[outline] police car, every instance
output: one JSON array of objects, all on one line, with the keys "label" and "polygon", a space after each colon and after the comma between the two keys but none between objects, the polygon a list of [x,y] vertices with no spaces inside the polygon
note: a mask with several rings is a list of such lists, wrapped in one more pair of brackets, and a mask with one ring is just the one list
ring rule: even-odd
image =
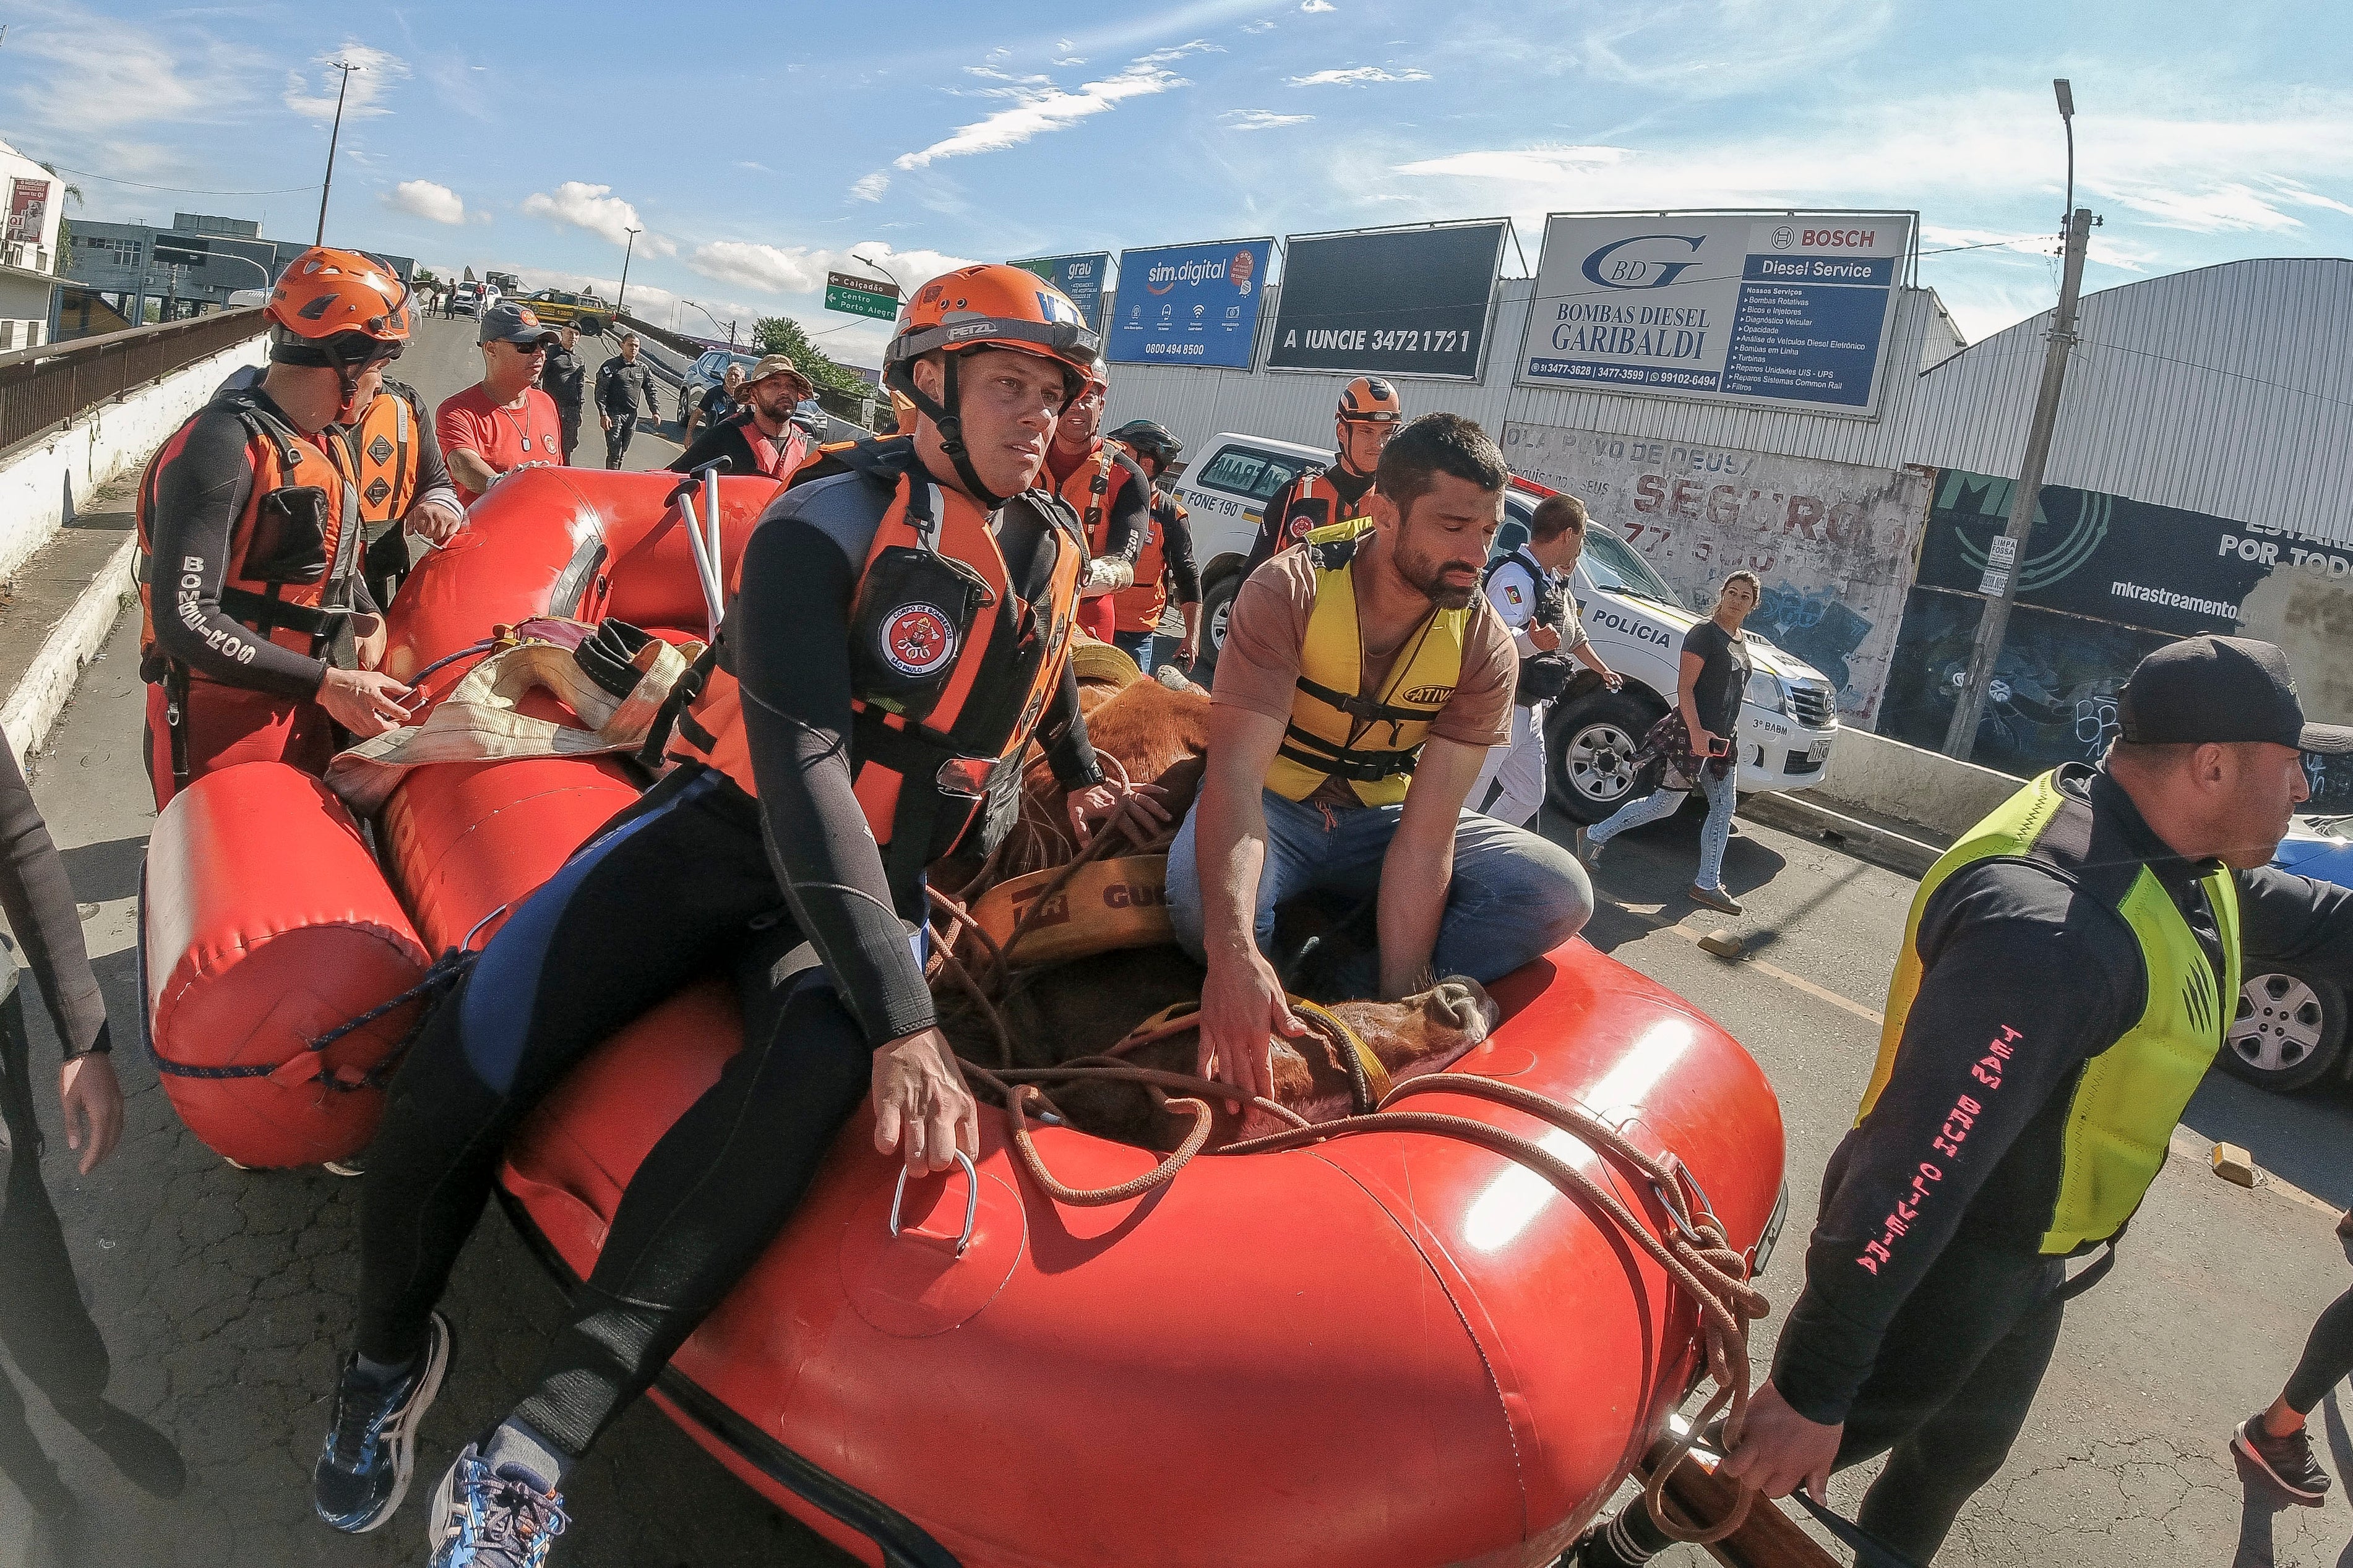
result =
[{"label": "police car", "polygon": [[[2243,976],[2240,1003],[2217,1063],[2243,1080],[2277,1092],[2340,1082],[2353,1073],[2353,1056],[2346,1051],[2348,998],[2336,978],[2318,966],[2276,963]],[[2353,887],[2353,817],[2298,816],[2270,862],[2280,869]]]},{"label": "police car", "polygon": [[[1623,804],[1638,782],[1631,760],[1642,736],[1674,700],[1683,637],[1700,619],[1630,545],[1600,524],[1589,527],[1574,584],[1581,621],[1597,651],[1626,681],[1618,694],[1599,688],[1598,678],[1581,679],[1554,705],[1548,722],[1550,799],[1557,809],[1579,823],[1599,822]],[[1214,436],[1171,485],[1187,509],[1203,587],[1204,654],[1194,679],[1208,681],[1265,503],[1304,466],[1331,464],[1331,450],[1235,433]],[[1820,672],[1752,631],[1752,676],[1738,728],[1738,787],[1744,794],[1798,790],[1823,782],[1838,732],[1834,687]],[[1525,542],[1535,507],[1551,490],[1515,477],[1507,490],[1498,551]]]}]

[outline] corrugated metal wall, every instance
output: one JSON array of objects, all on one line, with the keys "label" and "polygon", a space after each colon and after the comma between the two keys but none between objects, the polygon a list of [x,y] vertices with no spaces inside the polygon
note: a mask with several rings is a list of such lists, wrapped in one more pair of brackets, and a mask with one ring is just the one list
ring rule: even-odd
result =
[{"label": "corrugated metal wall", "polygon": [[[2242,261],[2133,283],[2087,296],[2046,480],[2346,543],[2353,542],[2353,510],[2343,500],[2345,454],[2353,448],[2353,260],[2286,258]],[[1954,333],[1932,291],[1908,289],[1899,298],[1877,420],[1511,384],[1534,284],[1510,279],[1502,282],[1482,383],[1402,382],[1409,412],[1449,409],[1476,419],[1498,436],[1509,420],[1894,468],[1912,463],[2014,476],[2040,374],[2049,311],[1947,358]],[[1192,447],[1219,431],[1242,431],[1314,445],[1327,445],[1340,375],[1119,365],[1113,370],[1109,421],[1156,417]],[[1897,367],[1934,365],[1915,375]]]},{"label": "corrugated metal wall", "polygon": [[[1500,439],[1504,423],[1517,421],[1887,468],[1899,467],[1920,378],[1905,370],[1949,353],[1954,334],[1931,290],[1903,289],[1891,331],[1879,419],[1867,420],[1600,392],[1521,387],[1511,384],[1535,286],[1526,279],[1502,281],[1482,383],[1399,380],[1409,415],[1446,409],[1476,420]],[[1113,365],[1105,421],[1112,426],[1137,416],[1158,419],[1195,450],[1207,437],[1231,430],[1324,447],[1331,442],[1334,407],[1345,375],[1268,371],[1244,373],[1197,367]],[[1271,329],[1272,300],[1261,309],[1261,336]]]},{"label": "corrugated metal wall", "polygon": [[[2331,258],[2264,258],[2231,263],[2105,289],[2084,298],[2046,481],[2343,542],[2353,542],[2353,521],[2345,499],[2346,454],[2353,449],[2353,261]],[[1921,379],[1915,440],[1908,460],[1992,475],[2013,476],[2023,447],[2052,313],[2047,311],[1975,345]]]}]

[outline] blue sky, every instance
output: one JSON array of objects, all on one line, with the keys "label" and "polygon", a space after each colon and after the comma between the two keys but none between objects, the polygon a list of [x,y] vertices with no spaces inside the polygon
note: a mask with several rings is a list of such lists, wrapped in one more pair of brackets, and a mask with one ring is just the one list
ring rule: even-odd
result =
[{"label": "blue sky", "polygon": [[186,195],[78,175],[90,217],[168,219],[176,209],[261,217],[273,236],[311,232],[337,56],[367,61],[347,109],[329,238],[455,266],[517,268],[532,284],[618,279],[624,226],[642,226],[629,276],[634,308],[708,332],[691,300],[723,320],[795,314],[843,357],[873,363],[882,328],[821,310],[822,275],[856,250],[907,282],[957,261],[1460,217],[1511,216],[1532,265],[1546,211],[1708,205],[1918,208],[1926,250],[1922,269],[1973,342],[2051,303],[2065,153],[2049,79],[2071,77],[2078,110],[2078,200],[2101,214],[2086,288],[2249,256],[2353,254],[2353,6],[2295,4],[1897,4],[1891,0],[1686,0],[1430,5],[1425,0],[1208,0],[1151,7],[866,4],[851,6],[229,5],[180,8],[37,2],[0,5],[0,135],[31,155],[123,181],[270,195]]}]

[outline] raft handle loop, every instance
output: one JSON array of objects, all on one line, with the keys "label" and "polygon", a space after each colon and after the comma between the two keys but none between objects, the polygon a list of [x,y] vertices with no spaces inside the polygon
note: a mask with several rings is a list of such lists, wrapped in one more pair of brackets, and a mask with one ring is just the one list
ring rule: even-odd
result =
[{"label": "raft handle loop", "polygon": [[[976,1227],[980,1178],[973,1159],[961,1149],[953,1151],[955,1159],[962,1167],[967,1178],[967,1195],[964,1226],[955,1246],[955,1255],[960,1258],[968,1248]],[[895,1239],[902,1235],[902,1208],[910,1172],[903,1164],[898,1177],[888,1223],[889,1235]]]}]

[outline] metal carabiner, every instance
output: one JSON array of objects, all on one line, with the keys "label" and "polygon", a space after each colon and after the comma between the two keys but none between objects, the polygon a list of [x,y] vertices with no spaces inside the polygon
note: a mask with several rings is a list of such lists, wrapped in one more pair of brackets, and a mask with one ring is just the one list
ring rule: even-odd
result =
[{"label": "metal carabiner", "polygon": [[[968,1188],[964,1226],[955,1246],[955,1255],[960,1258],[969,1247],[976,1227],[979,1176],[972,1158],[960,1149],[954,1151],[954,1156],[967,1176]],[[910,1172],[903,1164],[898,1177],[888,1223],[889,1234],[895,1240],[902,1233],[902,1207]]]}]

